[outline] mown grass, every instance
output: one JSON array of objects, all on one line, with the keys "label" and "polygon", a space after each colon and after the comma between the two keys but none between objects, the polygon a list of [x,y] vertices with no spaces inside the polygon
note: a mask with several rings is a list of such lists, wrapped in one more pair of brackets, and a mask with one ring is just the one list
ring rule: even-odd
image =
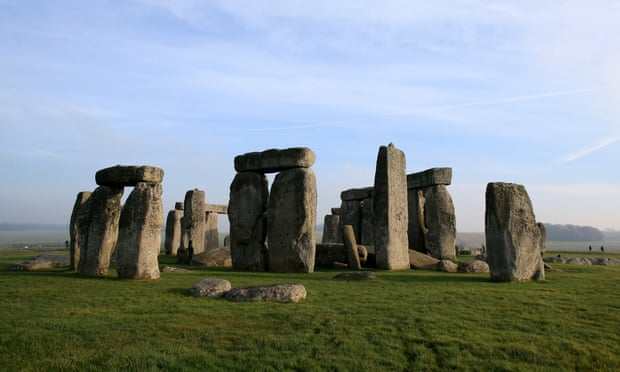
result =
[{"label": "mown grass", "polygon": [[[27,259],[31,252],[0,252],[0,370],[368,370],[620,370],[620,267],[553,265],[562,271],[549,272],[545,282],[513,283],[490,283],[487,274],[450,274],[425,271],[377,272],[378,280],[363,282],[333,280],[334,271],[321,271],[310,274],[284,274],[237,272],[230,269],[194,269],[188,273],[163,273],[160,281],[120,281],[113,270],[108,277],[95,279],[80,278],[68,271],[12,272],[9,264]],[[192,297],[188,291],[194,283],[205,277],[225,278],[235,286],[296,282],[306,285],[309,297],[297,304],[261,303],[239,303]],[[174,259],[161,257],[161,265],[173,265]],[[619,254],[607,253],[604,255],[619,258]]]}]

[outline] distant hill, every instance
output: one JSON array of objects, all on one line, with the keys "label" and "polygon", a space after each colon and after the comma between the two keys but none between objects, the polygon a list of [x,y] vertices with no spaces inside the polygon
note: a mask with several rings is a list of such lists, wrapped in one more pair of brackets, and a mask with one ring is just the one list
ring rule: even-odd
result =
[{"label": "distant hill", "polygon": [[579,242],[596,241],[601,241],[605,240],[604,234],[598,229],[593,227],[587,226],[565,225],[561,225],[545,223],[547,234],[547,241],[567,241],[565,242],[573,241]]},{"label": "distant hill", "polygon": [[20,223],[0,223],[0,231],[68,231],[68,225],[56,224],[42,224]]}]

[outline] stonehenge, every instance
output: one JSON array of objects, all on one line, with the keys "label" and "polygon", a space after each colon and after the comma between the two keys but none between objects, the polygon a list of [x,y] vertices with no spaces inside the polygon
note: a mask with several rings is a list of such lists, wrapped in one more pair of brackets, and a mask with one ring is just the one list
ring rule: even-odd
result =
[{"label": "stonehenge", "polygon": [[[317,156],[308,148],[302,148],[276,149],[248,153],[235,157],[234,164],[237,173],[231,184],[228,213],[230,224],[231,250],[233,269],[281,272],[313,272],[315,263],[316,238],[315,233],[317,199],[316,186],[316,178],[311,168]],[[270,191],[265,173],[277,173]]]},{"label": "stonehenge", "polygon": [[[149,166],[126,166],[118,165],[97,171],[95,177],[98,187],[88,196],[87,192],[79,192],[72,214],[72,239],[73,259],[78,261],[76,270],[80,276],[105,276],[108,272],[113,251],[117,249],[117,270],[119,278],[144,279],[159,279],[158,256],[161,238],[160,231],[163,226],[163,217],[161,196],[162,192],[161,184],[164,173],[161,168]],[[135,187],[124,206],[120,206],[125,186]]]}]

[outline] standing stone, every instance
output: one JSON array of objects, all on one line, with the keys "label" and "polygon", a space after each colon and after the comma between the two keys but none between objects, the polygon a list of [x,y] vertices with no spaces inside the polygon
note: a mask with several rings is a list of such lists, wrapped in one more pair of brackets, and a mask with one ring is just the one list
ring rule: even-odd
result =
[{"label": "standing stone", "polygon": [[184,206],[185,207],[183,221],[183,246],[187,249],[191,240],[194,254],[202,253],[204,251],[205,229],[205,214],[204,210],[205,200],[205,192],[198,189],[194,189],[186,192]]},{"label": "standing stone", "polygon": [[425,237],[428,232],[428,229],[425,222],[425,199],[423,189],[408,189],[408,240],[409,248],[422,253],[428,253],[425,242]]},{"label": "standing stone", "polygon": [[453,202],[446,186],[442,185],[435,185],[424,190],[425,205],[424,210],[424,218],[428,231],[425,237],[425,247],[432,257],[439,259],[452,259],[456,257],[456,223],[455,212]]},{"label": "standing stone", "polygon": [[343,238],[345,247],[347,254],[347,261],[349,268],[357,270],[361,270],[361,266],[359,257],[358,252],[357,244],[352,226],[346,224],[343,228]]},{"label": "standing stone", "polygon": [[491,280],[508,282],[513,281],[544,280],[545,276],[541,252],[544,251],[545,232],[541,225],[536,223],[531,201],[523,185],[508,183],[488,183],[486,191],[486,205],[485,226],[487,257]]},{"label": "standing stone", "polygon": [[237,173],[231,184],[228,209],[228,216],[230,224],[230,248],[233,268],[237,270],[245,270],[264,271],[266,267],[265,257],[266,253],[266,220],[265,216],[269,194],[267,177],[263,174],[250,172]]},{"label": "standing stone", "polygon": [[375,177],[374,200],[373,208],[374,230],[377,268],[381,269],[396,270],[409,269],[408,238],[407,234],[408,220],[407,197],[407,179],[405,171],[406,162],[404,153],[391,144],[387,146],[381,146],[378,153]]},{"label": "standing stone", "polygon": [[346,225],[352,225],[357,240],[359,235],[359,239],[361,242],[361,234],[360,236],[361,229],[362,213],[361,204],[361,200],[342,200],[340,210],[341,211],[340,218],[340,223],[339,230],[342,231],[342,227]]},{"label": "standing stone", "polygon": [[314,172],[307,168],[299,168],[281,172],[276,177],[272,187],[267,210],[268,262],[269,271],[280,272],[313,272],[315,261],[315,247],[316,243],[315,232],[317,200],[316,181]]},{"label": "standing stone", "polygon": [[323,233],[321,243],[338,243],[342,242],[342,234],[340,230],[340,216],[336,214],[328,214],[330,215],[325,215],[324,220]]},{"label": "standing stone", "polygon": [[219,242],[218,219],[218,214],[213,212],[205,212],[205,240],[204,245],[205,247],[205,251],[216,249],[219,247]]},{"label": "standing stone", "polygon": [[176,209],[169,211],[166,222],[165,242],[164,245],[166,255],[176,256],[179,247],[181,243],[182,230],[182,226],[181,221],[184,214],[184,209]]},{"label": "standing stone", "polygon": [[70,268],[75,271],[77,271],[79,262],[80,252],[79,238],[80,232],[80,224],[84,224],[89,212],[86,207],[86,203],[92,192],[78,192],[70,219]]},{"label": "standing stone", "polygon": [[121,200],[123,193],[123,187],[117,187],[99,186],[91,195],[86,202],[88,214],[84,221],[84,233],[80,232],[79,242],[80,248],[80,258],[78,266],[78,273],[82,276],[104,276],[108,273],[111,255],[117,243],[119,221],[121,210]]},{"label": "standing stone", "polygon": [[119,278],[128,279],[158,279],[160,275],[158,264],[158,255],[160,250],[161,236],[161,229],[163,225],[163,206],[161,198],[162,192],[162,187],[160,183],[153,183],[139,182],[128,197],[122,210],[119,225],[119,232],[117,248],[117,272]]},{"label": "standing stone", "polygon": [[360,244],[365,245],[374,245],[374,238],[373,215],[373,198],[364,198],[360,204],[361,217],[360,226],[359,238]]}]

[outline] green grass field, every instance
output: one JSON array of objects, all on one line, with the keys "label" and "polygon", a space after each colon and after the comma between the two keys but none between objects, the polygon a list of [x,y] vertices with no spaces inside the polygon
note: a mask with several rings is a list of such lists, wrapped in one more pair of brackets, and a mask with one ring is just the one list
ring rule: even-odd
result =
[{"label": "green grass field", "polygon": [[[426,271],[376,272],[378,280],[363,282],[336,281],[332,278],[338,271],[322,271],[311,274],[287,274],[236,272],[231,269],[193,269],[188,273],[163,273],[160,280],[150,282],[118,280],[113,269],[107,278],[81,278],[64,269],[33,272],[11,272],[10,264],[28,259],[33,252],[1,251],[0,259],[0,370],[380,370],[610,370],[620,370],[620,267],[553,265],[559,271],[547,272],[547,281],[522,283],[491,283],[487,274],[451,274]],[[194,283],[205,277],[225,278],[235,286],[297,282],[306,285],[308,297],[297,304],[263,303],[233,303],[222,300],[191,297],[189,290]],[[174,258],[160,257],[160,265],[173,265]],[[610,257],[620,258],[620,253],[605,253]]]}]

